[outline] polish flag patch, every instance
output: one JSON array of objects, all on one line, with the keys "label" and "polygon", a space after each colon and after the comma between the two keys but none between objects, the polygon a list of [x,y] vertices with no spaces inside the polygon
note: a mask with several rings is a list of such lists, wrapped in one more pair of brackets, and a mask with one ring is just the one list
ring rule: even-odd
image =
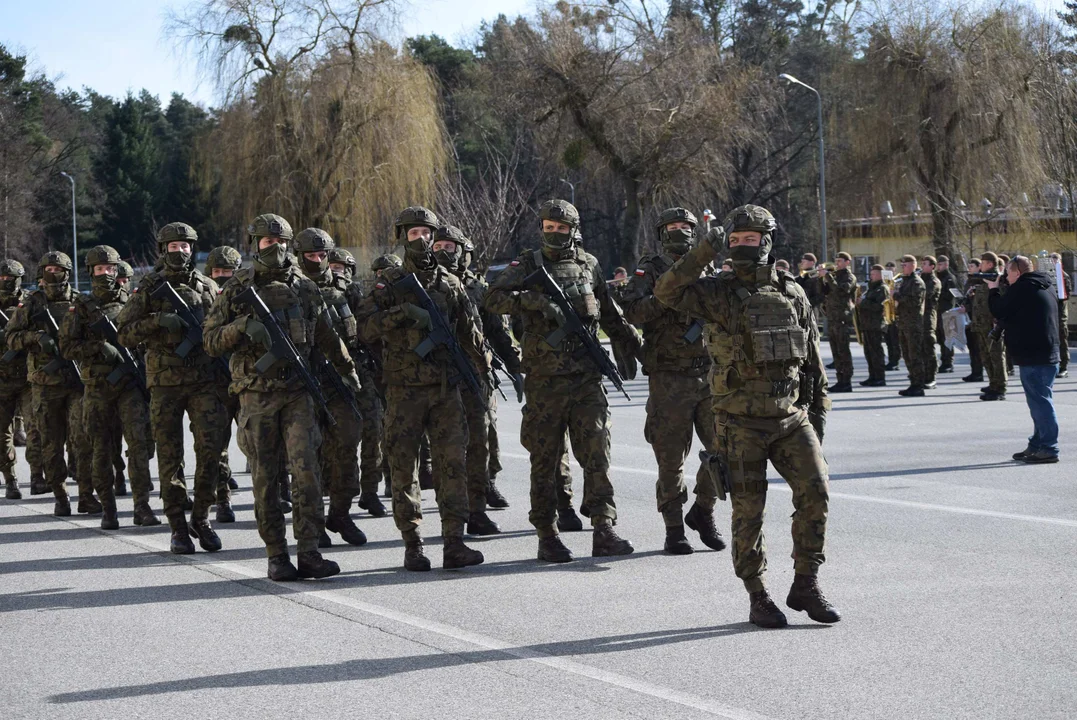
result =
[{"label": "polish flag patch", "polygon": [[387,286],[383,283],[380,282],[375,285],[376,290],[377,289],[383,289]]},{"label": "polish flag patch", "polygon": [[520,265],[520,261],[518,260],[513,260],[512,262],[511,260],[510,266],[515,267]]},{"label": "polish flag patch", "polygon": [[635,275],[640,277],[645,276],[646,272],[642,269],[638,269],[635,271]]}]

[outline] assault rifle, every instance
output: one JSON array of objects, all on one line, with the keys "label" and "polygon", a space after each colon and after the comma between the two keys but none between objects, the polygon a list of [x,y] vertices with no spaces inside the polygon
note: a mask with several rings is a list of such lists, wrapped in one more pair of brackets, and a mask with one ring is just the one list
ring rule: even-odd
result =
[{"label": "assault rifle", "polygon": [[[196,311],[192,310],[174,288],[169,281],[164,281],[150,292],[150,298],[167,300],[175,312],[187,326],[183,341],[176,347],[175,352],[181,359],[186,359],[191,352],[203,344],[203,338],[202,323],[204,319],[201,307]],[[227,363],[221,358],[215,358],[214,362],[228,375],[229,371]]]},{"label": "assault rifle", "polygon": [[355,393],[343,380],[340,374],[321,350],[315,347],[312,351],[311,361],[316,369],[321,369],[330,384],[340,397],[344,399],[353,415],[358,422],[362,422],[362,416],[358,407]]},{"label": "assault rifle", "polygon": [[99,319],[89,325],[89,329],[94,331],[101,335],[120,352],[122,363],[113,370],[106,378],[110,385],[115,386],[120,382],[125,375],[131,374],[135,379],[136,387],[148,402],[150,397],[146,382],[144,369],[130,350],[119,342],[117,329],[112,320],[102,314]]},{"label": "assault rifle", "polygon": [[542,290],[561,311],[564,318],[564,324],[545,338],[550,347],[559,348],[569,335],[577,336],[583,347],[575,356],[581,357],[585,354],[590,357],[604,376],[631,402],[631,397],[624,388],[623,379],[616,366],[594,336],[582,322],[563,290],[549,274],[543,265],[524,280],[527,285],[539,285]]},{"label": "assault rifle", "polygon": [[414,274],[410,274],[392,284],[403,294],[410,293],[418,300],[419,305],[429,314],[432,327],[424,340],[413,351],[426,361],[437,347],[447,349],[452,364],[460,376],[479,398],[481,403],[485,406],[485,400],[479,379],[468,358],[461,347],[450,327],[446,318]]},{"label": "assault rifle", "polygon": [[[82,382],[80,369],[75,361],[63,358],[57,350],[57,355],[45,365],[43,369],[47,374],[54,374],[65,367],[73,370],[80,389],[84,387]],[[58,342],[59,328],[48,307],[44,306],[34,317],[34,321],[40,321],[44,327],[46,332],[54,341]]]},{"label": "assault rifle", "polygon": [[501,382],[497,373],[502,372],[507,376],[513,385],[517,395],[518,401],[523,402],[523,386],[518,375],[514,375],[508,372],[506,365],[504,361],[488,341],[485,344],[486,348],[490,353],[492,358],[491,367],[492,370],[491,375],[494,387],[499,393],[503,399],[507,401],[505,394],[501,389]]},{"label": "assault rifle", "polygon": [[337,425],[330,411],[318,381],[310,371],[306,360],[299,352],[289,335],[285,333],[274,314],[269,309],[252,284],[233,298],[236,303],[248,305],[259,321],[267,328],[271,341],[271,345],[267,352],[255,363],[255,371],[263,375],[278,361],[285,360],[301,379],[307,391],[318,406],[326,414],[328,425]]},{"label": "assault rifle", "polygon": [[682,336],[683,341],[688,344],[693,344],[701,338],[705,323],[700,319],[696,319],[688,329]]},{"label": "assault rifle", "polygon": [[[17,356],[18,351],[9,349],[0,357],[0,361],[5,362],[10,362]],[[0,310],[0,330],[6,331],[6,328],[10,321],[10,317],[2,310]]]}]

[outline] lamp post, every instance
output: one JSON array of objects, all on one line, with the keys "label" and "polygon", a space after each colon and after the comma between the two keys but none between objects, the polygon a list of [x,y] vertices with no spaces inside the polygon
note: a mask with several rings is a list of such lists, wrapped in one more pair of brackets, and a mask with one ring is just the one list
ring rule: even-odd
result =
[{"label": "lamp post", "polygon": [[825,147],[823,135],[823,117],[821,95],[816,89],[788,74],[782,73],[779,78],[789,83],[801,86],[816,95],[817,101],[818,139],[819,167],[819,188],[820,210],[821,236],[822,245],[821,252],[821,262],[825,264],[827,260],[827,232],[826,209],[825,178]]},{"label": "lamp post", "polygon": [[73,269],[73,276],[75,292],[78,293],[78,271],[79,263],[78,258],[76,204],[76,196],[75,177],[65,172],[61,171],[60,174],[69,180],[71,185],[72,211],[73,255],[72,259]]},{"label": "lamp post", "polygon": [[565,179],[560,179],[560,182],[567,184],[570,188],[570,203],[575,206],[575,183],[569,181]]}]

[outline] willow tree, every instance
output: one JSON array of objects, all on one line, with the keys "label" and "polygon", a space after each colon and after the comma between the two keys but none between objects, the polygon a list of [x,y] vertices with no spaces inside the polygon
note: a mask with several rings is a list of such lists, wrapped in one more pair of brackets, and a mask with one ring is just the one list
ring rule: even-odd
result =
[{"label": "willow tree", "polygon": [[932,240],[935,252],[953,255],[963,211],[958,200],[992,196],[996,206],[1014,205],[1014,200],[1043,186],[1039,143],[1030,86],[1036,63],[1030,36],[1030,16],[1019,8],[970,9],[964,5],[899,0],[886,5],[866,30],[868,39],[862,60],[855,69],[856,110],[838,118],[838,133],[847,133],[852,154],[847,161],[864,169],[865,186],[873,208],[884,198],[925,197],[932,221]]},{"label": "willow tree", "polygon": [[170,19],[170,28],[186,37],[204,73],[213,78],[225,104],[218,112],[218,126],[202,147],[202,180],[219,187],[222,209],[233,227],[241,227],[256,213],[272,211],[284,215],[297,227],[315,226],[328,230],[342,245],[379,247],[388,244],[392,215],[409,204],[434,202],[436,176],[447,164],[446,140],[437,105],[436,88],[426,69],[382,40],[378,30],[391,20],[396,7],[387,0],[365,2],[278,0],[207,0]]}]

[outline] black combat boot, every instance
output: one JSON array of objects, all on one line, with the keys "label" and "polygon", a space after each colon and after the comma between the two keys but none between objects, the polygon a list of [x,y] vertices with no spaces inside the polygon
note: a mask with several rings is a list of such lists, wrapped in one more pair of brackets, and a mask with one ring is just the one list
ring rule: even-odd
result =
[{"label": "black combat boot", "polygon": [[900,366],[898,362],[895,361],[887,364],[884,369],[886,371],[894,371],[898,370]]},{"label": "black combat boot", "polygon": [[909,387],[898,392],[899,395],[905,397],[924,397],[925,393],[923,387],[919,385],[910,385]]},{"label": "black combat boot", "polygon": [[331,506],[325,522],[325,530],[339,534],[347,544],[354,546],[361,546],[367,543],[367,538],[361,529],[356,526],[347,508],[335,508]]},{"label": "black combat boot", "polygon": [[846,381],[837,383],[828,389],[828,393],[849,393],[854,392],[850,381]]},{"label": "black combat boot", "polygon": [[62,488],[60,492],[55,492],[54,516],[59,517],[66,517],[72,515],[69,497],[66,488]]},{"label": "black combat boot", "polygon": [[937,371],[939,373],[954,373],[954,368],[952,364],[944,364],[939,367]]},{"label": "black combat boot", "polygon": [[211,552],[216,552],[222,549],[222,543],[219,537],[210,525],[207,518],[196,519],[192,518],[190,525],[190,534],[198,537],[200,546],[204,551]]},{"label": "black combat boot", "polygon": [[411,540],[406,542],[404,564],[405,569],[411,571],[429,571],[431,568],[431,564],[424,552],[424,547],[422,539]]},{"label": "black combat boot", "polygon": [[116,470],[114,486],[114,495],[118,497],[123,497],[127,496],[128,492],[126,481],[126,479],[122,470]]},{"label": "black combat boot", "polygon": [[236,520],[234,511],[232,508],[229,500],[217,500],[215,519],[217,523],[232,523]]},{"label": "black combat boot", "polygon": [[980,395],[980,401],[1004,401],[1006,397],[1006,392],[998,392],[988,389],[987,391]]},{"label": "black combat boot", "polygon": [[434,488],[433,474],[431,466],[420,466],[418,471],[420,490],[429,490]]},{"label": "black combat boot", "polygon": [[170,552],[174,554],[194,554],[196,550],[193,542],[191,538],[189,528],[185,516],[181,515],[177,515],[168,518],[169,524],[171,529]]},{"label": "black combat boot", "polygon": [[332,541],[325,529],[323,528],[319,533],[317,545],[318,549],[327,549],[332,547]]},{"label": "black combat boot", "polygon": [[107,530],[115,530],[119,528],[115,496],[109,493],[102,494],[102,500],[101,504],[103,509],[100,527]]},{"label": "black combat boot", "polygon": [[481,552],[470,548],[464,544],[462,536],[444,536],[443,557],[443,567],[447,570],[482,564],[485,558]]},{"label": "black combat boot", "polygon": [[592,557],[605,557],[631,554],[635,550],[630,541],[622,538],[617,534],[610,521],[606,520],[595,526],[593,532],[593,544]]},{"label": "black combat boot", "polygon": [[13,438],[13,445],[16,447],[25,447],[27,442],[27,438],[24,419],[21,417],[16,417],[14,421]]},{"label": "black combat boot", "polygon": [[806,611],[809,617],[816,622],[831,624],[840,621],[841,617],[839,613],[827,600],[819,588],[816,577],[797,573],[794,577],[794,581],[786,601],[788,607],[797,611]]},{"label": "black combat boot", "polygon": [[666,553],[674,555],[685,555],[692,554],[694,550],[690,543],[686,540],[684,525],[678,525],[674,526],[666,526],[666,535],[664,549]]},{"label": "black combat boot", "polygon": [[358,507],[368,511],[372,517],[379,518],[386,516],[387,510],[375,491],[361,494],[357,502]]},{"label": "black combat boot", "polygon": [[134,525],[144,527],[160,525],[161,521],[155,514],[150,507],[148,501],[143,501],[135,504],[133,521]]},{"label": "black combat boot", "polygon": [[230,475],[227,479],[227,485],[231,491],[238,491],[239,487],[238,483],[233,476]]},{"label": "black combat boot", "polygon": [[9,500],[18,500],[22,499],[22,494],[18,486],[18,482],[13,471],[9,469],[3,472],[6,485],[5,498]]},{"label": "black combat boot", "polygon": [[101,503],[96,499],[92,493],[80,494],[77,506],[77,512],[81,514],[87,514],[94,515],[102,513],[103,509]]},{"label": "black combat boot", "polygon": [[963,382],[984,382],[984,375],[981,373],[973,373],[962,378]]},{"label": "black combat boot", "polygon": [[557,513],[558,517],[557,522],[557,529],[561,532],[566,532],[583,531],[583,522],[576,513],[573,507],[570,506],[565,508],[558,508]]},{"label": "black combat boot", "polygon": [[40,473],[31,473],[30,490],[30,496],[46,494],[50,492],[48,484]]},{"label": "black combat boot", "polygon": [[708,547],[716,551],[720,551],[726,548],[726,544],[715,524],[713,510],[708,511],[695,502],[685,517],[685,524],[691,529],[698,533],[701,541]]},{"label": "black combat boot", "polygon": [[498,488],[493,478],[491,478],[486,489],[486,500],[488,507],[496,509],[503,509],[509,507],[509,503]]},{"label": "black combat boot", "polygon": [[558,535],[551,536],[539,539],[538,552],[537,558],[541,561],[556,563],[567,563],[574,560],[574,556],[570,549],[563,543]]},{"label": "black combat boot", "polygon": [[305,579],[320,579],[339,574],[340,568],[336,562],[325,559],[318,551],[307,551],[298,553],[297,560],[298,577]]},{"label": "black combat boot", "polygon": [[466,532],[470,535],[483,536],[499,534],[502,530],[494,521],[490,519],[485,511],[470,513],[466,527]]},{"label": "black combat boot", "polygon": [[300,577],[296,568],[291,562],[288,553],[282,553],[268,559],[268,566],[267,577],[272,580],[280,582],[285,582],[298,581]]},{"label": "black combat boot", "polygon": [[749,622],[759,627],[771,629],[787,627],[788,622],[786,617],[773,601],[765,589],[760,591],[750,593],[750,607]]}]

